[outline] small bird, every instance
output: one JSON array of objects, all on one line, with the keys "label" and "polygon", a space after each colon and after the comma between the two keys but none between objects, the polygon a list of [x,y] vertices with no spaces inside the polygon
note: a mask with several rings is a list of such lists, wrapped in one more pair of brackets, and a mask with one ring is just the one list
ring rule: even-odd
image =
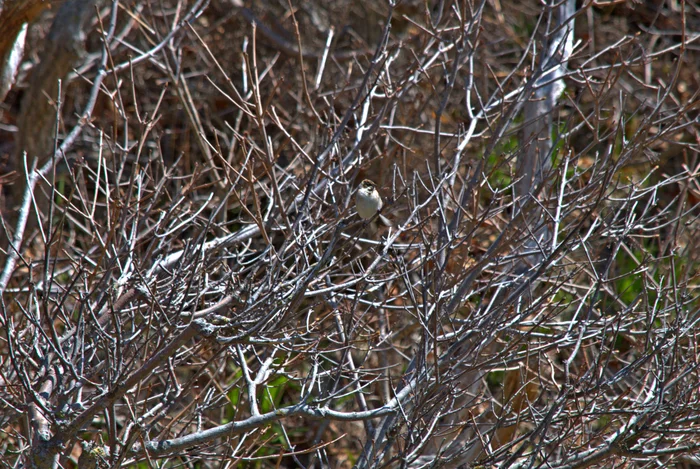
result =
[{"label": "small bird", "polygon": [[[365,220],[371,219],[383,208],[383,202],[374,182],[368,179],[366,179],[361,182],[356,194],[356,209],[359,217]],[[381,223],[388,227],[392,227],[392,224],[387,218],[380,214],[378,217]]]}]

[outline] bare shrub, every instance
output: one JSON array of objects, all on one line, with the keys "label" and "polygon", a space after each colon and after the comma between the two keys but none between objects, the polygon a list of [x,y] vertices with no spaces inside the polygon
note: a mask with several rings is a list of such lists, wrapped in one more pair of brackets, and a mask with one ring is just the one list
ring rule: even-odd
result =
[{"label": "bare shrub", "polygon": [[[55,155],[32,165],[38,155],[24,153],[16,168],[28,170],[14,182],[24,188],[17,219],[5,226],[7,248],[1,277],[0,460],[5,467],[170,465],[290,467],[553,467],[698,465],[700,409],[696,331],[698,304],[698,37],[700,14],[694,4],[666,2],[657,6],[563,2],[257,2],[249,9],[240,2],[114,2],[92,15],[83,60],[73,70],[53,111],[58,118]],[[364,177],[379,184],[393,228],[379,228],[354,214],[354,190]],[[35,203],[41,193],[49,207]]]}]

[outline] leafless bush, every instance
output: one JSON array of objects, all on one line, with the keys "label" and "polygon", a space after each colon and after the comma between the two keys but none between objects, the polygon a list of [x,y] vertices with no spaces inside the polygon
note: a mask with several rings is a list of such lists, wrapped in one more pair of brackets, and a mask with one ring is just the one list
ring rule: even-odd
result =
[{"label": "leafless bush", "polygon": [[[170,465],[290,467],[554,467],[699,465],[700,386],[695,326],[700,318],[698,295],[698,45],[700,13],[692,3],[627,6],[619,3],[442,1],[430,2],[255,2],[255,10],[234,2],[113,1],[91,16],[85,53],[61,85],[53,111],[57,119],[54,157],[18,152],[18,217],[4,216],[6,239],[0,317],[5,334],[0,343],[0,459],[3,467]],[[379,229],[354,215],[354,189],[365,176],[379,183],[393,228]],[[19,133],[32,134],[26,115]]]}]

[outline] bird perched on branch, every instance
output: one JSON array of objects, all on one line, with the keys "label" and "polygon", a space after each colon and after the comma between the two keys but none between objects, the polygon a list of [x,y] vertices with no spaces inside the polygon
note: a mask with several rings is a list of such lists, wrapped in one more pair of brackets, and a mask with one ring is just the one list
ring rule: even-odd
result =
[{"label": "bird perched on branch", "polygon": [[[364,220],[368,220],[374,218],[383,207],[383,202],[374,182],[368,179],[364,179],[361,183],[357,191],[355,200],[357,213]],[[378,216],[380,222],[386,226],[391,228],[392,224],[387,218],[380,214]]]}]

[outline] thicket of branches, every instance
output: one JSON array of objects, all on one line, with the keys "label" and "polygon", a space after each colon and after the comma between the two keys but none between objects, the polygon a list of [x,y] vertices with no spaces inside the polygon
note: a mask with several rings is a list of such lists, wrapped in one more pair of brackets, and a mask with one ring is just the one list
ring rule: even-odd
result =
[{"label": "thicket of branches", "polygon": [[[473,467],[700,466],[700,386],[696,327],[700,316],[698,269],[700,265],[698,122],[700,10],[691,2],[604,3],[463,1],[325,2],[123,1],[72,0],[61,3],[27,35],[27,53],[1,113],[15,140],[4,185],[0,367],[0,467],[178,467]],[[386,202],[382,211],[396,226],[379,229],[354,214],[354,190],[364,177],[376,181]]]}]

